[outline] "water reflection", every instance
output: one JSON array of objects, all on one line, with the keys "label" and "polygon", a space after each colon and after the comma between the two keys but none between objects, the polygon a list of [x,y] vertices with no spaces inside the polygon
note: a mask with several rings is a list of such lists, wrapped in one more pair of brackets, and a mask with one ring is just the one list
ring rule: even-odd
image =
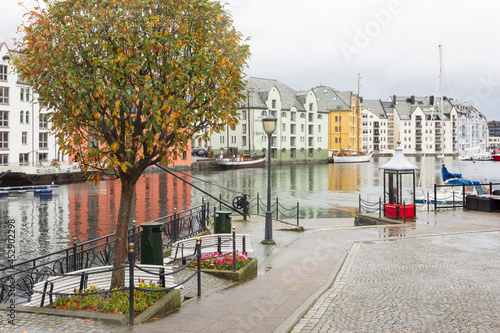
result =
[{"label": "water reflection", "polygon": [[[31,193],[14,193],[4,198],[0,198],[0,244],[6,244],[7,219],[16,219],[16,252],[18,259],[43,254],[63,248],[68,244],[71,237],[77,236],[80,242],[114,232],[118,213],[121,189],[119,181],[103,181],[97,186],[85,183],[64,185],[55,190],[51,198],[45,199],[35,196]],[[358,195],[362,195],[364,199],[377,201],[382,192],[383,174],[378,167],[389,161],[390,157],[374,157],[370,163],[350,164],[310,164],[273,166],[271,176],[273,201],[278,195],[280,204],[286,207],[295,207],[299,199],[301,218],[344,217],[354,217],[358,208]],[[180,180],[164,172],[146,174],[140,178],[134,195],[132,217],[139,224],[173,213],[174,208],[179,211],[201,204],[203,194]],[[224,200],[232,202],[233,198],[244,193],[248,194],[250,199],[255,199],[258,192],[264,203],[267,187],[267,168],[254,169],[219,171],[187,172],[181,176],[216,197],[222,196]],[[432,157],[407,157],[410,161],[421,168],[416,177],[420,187],[430,189],[436,183],[441,183],[440,168],[442,160]],[[451,172],[459,172],[458,162],[449,156],[443,160]],[[0,246],[0,258],[5,258],[7,246]]]}]

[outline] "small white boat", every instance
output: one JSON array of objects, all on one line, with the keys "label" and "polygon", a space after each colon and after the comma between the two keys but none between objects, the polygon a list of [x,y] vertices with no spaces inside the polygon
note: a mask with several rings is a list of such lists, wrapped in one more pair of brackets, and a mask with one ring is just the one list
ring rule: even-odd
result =
[{"label": "small white boat", "polygon": [[330,162],[337,163],[357,163],[368,162],[370,161],[373,154],[372,152],[366,153],[360,152],[356,150],[341,150],[339,151],[335,151],[330,158]]},{"label": "small white boat", "polygon": [[265,166],[265,156],[258,156],[252,157],[241,155],[236,156],[217,159],[216,162],[221,169],[226,170],[233,169],[256,168],[260,168]]}]

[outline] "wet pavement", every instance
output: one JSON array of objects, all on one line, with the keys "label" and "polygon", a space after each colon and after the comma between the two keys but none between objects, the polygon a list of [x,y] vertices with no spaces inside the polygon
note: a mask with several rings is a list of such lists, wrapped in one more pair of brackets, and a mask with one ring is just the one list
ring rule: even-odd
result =
[{"label": "wet pavement", "polygon": [[17,313],[18,324],[10,327],[1,316],[0,330],[14,332],[78,332],[82,331],[119,332],[372,332],[500,332],[499,306],[500,260],[498,253],[500,242],[500,214],[474,211],[452,210],[437,212],[418,212],[418,220],[402,225],[353,227],[353,219],[300,220],[305,232],[290,231],[294,226],[274,221],[273,236],[276,246],[263,245],[264,217],[254,216],[247,222],[233,220],[238,232],[251,233],[254,254],[259,260],[258,278],[235,286],[215,281],[212,288],[208,282],[202,290],[204,296],[186,301],[180,310],[154,322],[127,328],[113,326],[101,323],[50,316]]}]

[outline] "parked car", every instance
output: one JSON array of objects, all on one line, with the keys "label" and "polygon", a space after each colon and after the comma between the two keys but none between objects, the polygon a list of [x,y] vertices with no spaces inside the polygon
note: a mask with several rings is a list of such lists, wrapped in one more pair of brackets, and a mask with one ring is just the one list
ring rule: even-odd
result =
[{"label": "parked car", "polygon": [[202,149],[202,150],[198,152],[198,156],[203,157],[208,157],[208,151],[206,149]]},{"label": "parked car", "polygon": [[200,147],[194,147],[193,149],[192,147],[191,154],[191,155],[198,156],[200,152],[204,150],[204,148]]}]

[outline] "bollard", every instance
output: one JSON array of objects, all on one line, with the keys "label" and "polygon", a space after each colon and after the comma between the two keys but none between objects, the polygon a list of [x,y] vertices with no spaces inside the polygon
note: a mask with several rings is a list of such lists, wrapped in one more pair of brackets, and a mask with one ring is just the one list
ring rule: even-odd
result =
[{"label": "bollard", "polygon": [[232,227],[232,232],[233,250],[233,272],[237,271],[236,270],[236,241],[235,226]]},{"label": "bollard", "polygon": [[134,325],[134,266],[135,262],[134,251],[134,243],[129,243],[129,254],[128,252],[129,260],[129,325],[132,326]]},{"label": "bollard", "polygon": [[260,203],[259,192],[257,192],[257,214],[259,214]]},{"label": "bollard", "polygon": [[379,218],[381,218],[382,210],[382,205],[381,196],[379,196]]},{"label": "bollard", "polygon": [[201,240],[198,236],[196,239],[196,244],[197,250],[196,248],[197,256],[197,296],[200,297],[201,295]]}]

